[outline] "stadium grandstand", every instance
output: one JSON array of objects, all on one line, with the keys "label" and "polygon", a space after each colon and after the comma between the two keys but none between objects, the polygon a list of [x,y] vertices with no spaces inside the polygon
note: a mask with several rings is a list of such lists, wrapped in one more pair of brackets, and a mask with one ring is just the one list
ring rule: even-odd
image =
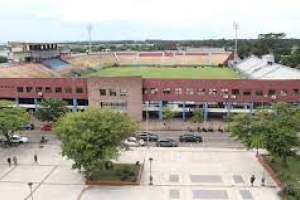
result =
[{"label": "stadium grandstand", "polygon": [[275,63],[273,55],[266,55],[261,58],[255,57],[257,56],[252,56],[246,59],[237,65],[236,64],[236,69],[238,69],[242,75],[249,79],[300,79],[300,71],[296,69],[290,68],[290,67]]}]

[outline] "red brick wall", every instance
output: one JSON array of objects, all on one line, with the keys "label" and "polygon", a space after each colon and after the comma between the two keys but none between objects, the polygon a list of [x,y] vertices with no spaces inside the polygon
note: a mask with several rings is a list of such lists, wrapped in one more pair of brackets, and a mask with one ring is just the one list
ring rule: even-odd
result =
[{"label": "red brick wall", "polygon": [[[87,86],[86,79],[77,78],[71,79],[73,78],[0,78],[0,98],[14,98],[18,97],[23,98],[38,98],[40,97],[35,90],[36,87],[42,87],[43,89],[42,93],[44,98],[70,98],[87,99]],[[60,93],[55,93],[55,87],[61,87],[63,91]],[[63,88],[72,88],[72,93],[65,93]],[[83,88],[83,93],[79,94],[75,91],[77,87],[79,88]],[[29,93],[26,92],[26,87],[33,87],[33,91]],[[47,87],[53,88],[51,93],[46,93],[45,88]],[[17,87],[23,87],[23,92],[18,94]]]},{"label": "red brick wall", "polygon": [[[235,97],[237,98],[229,101],[240,102],[272,102],[272,97],[259,97],[254,94],[257,89],[261,89],[266,95],[269,89],[275,89],[279,94],[279,91],[284,89],[288,90],[288,96],[281,96],[277,94],[277,98],[275,101],[300,102],[300,95],[297,96],[292,94],[294,88],[300,90],[300,80],[208,80],[174,79],[144,79],[144,88],[158,88],[159,90],[157,94],[144,94],[144,101],[156,101],[160,100],[173,101],[187,101],[210,102],[224,102],[224,95],[219,94],[222,89],[228,89],[230,94],[232,89],[239,89],[240,93],[249,89],[253,92],[251,96],[245,96],[241,95]],[[202,96],[197,94],[191,95],[186,95],[186,88],[193,88],[196,92],[198,88],[203,88],[206,90],[206,94]],[[208,89],[217,89],[217,96],[212,96],[208,95]],[[163,95],[163,88],[171,88],[171,94]],[[182,88],[182,95],[176,95],[175,93],[175,88]]]},{"label": "red brick wall", "polygon": [[[138,77],[99,77],[95,78],[88,78],[89,104],[91,106],[95,106],[99,107],[101,102],[110,103],[116,103],[121,102],[127,104],[127,113],[132,117],[139,121],[142,120],[143,99],[142,90],[142,78]],[[100,96],[99,89],[116,89],[117,93],[117,96]],[[124,90],[124,88],[128,92],[127,96],[120,96],[120,89]]]}]

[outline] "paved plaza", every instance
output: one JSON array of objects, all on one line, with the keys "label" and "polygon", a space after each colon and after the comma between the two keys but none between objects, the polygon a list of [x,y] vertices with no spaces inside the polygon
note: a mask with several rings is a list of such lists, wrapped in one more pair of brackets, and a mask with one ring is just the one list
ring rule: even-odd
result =
[{"label": "paved plaza", "polygon": [[[256,160],[255,156],[255,152],[248,152],[244,150],[231,148],[190,147],[166,148],[162,148],[146,147],[134,149],[123,153],[118,162],[127,162],[146,161],[141,186],[107,187],[103,186],[95,187],[85,187],[83,176],[71,169],[72,162],[63,158],[60,154],[59,142],[54,138],[41,149],[38,143],[32,143],[10,148],[0,148],[0,189],[1,199],[17,200],[30,199],[30,192],[27,183],[33,181],[33,194],[34,200],[144,200],[201,199],[217,200],[218,199],[246,200],[250,199],[257,200],[275,200],[279,199],[276,194],[277,190],[272,180]],[[149,187],[149,178],[150,168],[148,158],[153,157],[152,168],[152,172],[154,180],[154,185]],[[6,161],[7,157],[12,157],[17,155],[18,161],[18,165],[9,167]],[[254,187],[250,186],[249,179],[252,174],[256,175],[257,179]],[[260,187],[260,179],[263,175],[266,176],[266,187]],[[38,163],[34,163],[33,157],[34,153],[38,155]]]}]

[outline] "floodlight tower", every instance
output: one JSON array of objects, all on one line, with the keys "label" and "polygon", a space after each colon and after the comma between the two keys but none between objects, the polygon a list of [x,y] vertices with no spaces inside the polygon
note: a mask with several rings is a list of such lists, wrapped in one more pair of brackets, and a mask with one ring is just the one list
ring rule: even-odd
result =
[{"label": "floodlight tower", "polygon": [[234,22],[233,25],[233,27],[235,31],[235,39],[234,54],[234,62],[236,63],[238,59],[238,34],[239,24],[236,22]]},{"label": "floodlight tower", "polygon": [[89,53],[91,53],[92,41],[92,31],[93,27],[92,24],[88,24],[87,28],[89,40]]}]

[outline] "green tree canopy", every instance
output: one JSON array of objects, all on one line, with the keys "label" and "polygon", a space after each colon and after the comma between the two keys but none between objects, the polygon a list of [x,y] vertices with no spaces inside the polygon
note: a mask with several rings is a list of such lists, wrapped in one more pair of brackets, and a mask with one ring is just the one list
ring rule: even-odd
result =
[{"label": "green tree canopy", "polygon": [[168,120],[172,119],[175,115],[174,111],[169,106],[165,106],[167,107],[164,107],[163,112],[163,118],[164,120]]},{"label": "green tree canopy", "polygon": [[10,135],[17,131],[22,129],[30,120],[30,116],[29,115],[24,108],[16,107],[13,103],[5,101],[1,101],[0,104],[0,134],[4,136],[7,140],[9,144],[11,144],[10,139]]},{"label": "green tree canopy", "polygon": [[299,130],[300,122],[300,112],[298,108],[287,103],[278,103],[272,105],[272,107],[264,110],[262,109],[257,110],[256,115],[244,114],[239,114],[234,116],[232,121],[230,124],[230,130],[232,135],[238,138],[249,148],[265,148],[274,156],[278,157],[282,159],[283,163],[286,163],[287,157],[295,154],[294,149],[299,146],[299,138],[296,136]]},{"label": "green tree canopy", "polygon": [[63,115],[67,112],[66,104],[65,101],[56,99],[48,99],[46,100],[42,100],[38,105],[36,112],[36,116],[39,120],[44,121],[53,122],[57,121],[58,118]]},{"label": "green tree canopy", "polygon": [[204,109],[199,108],[201,109],[196,109],[193,114],[193,115],[190,119],[191,122],[194,123],[202,123],[204,119],[203,110]]},{"label": "green tree canopy", "polygon": [[68,113],[57,121],[57,125],[54,130],[58,137],[62,143],[62,154],[70,159],[74,160],[73,168],[83,170],[86,177],[91,178],[100,170],[102,170],[106,162],[117,157],[123,140],[134,133],[137,129],[137,123],[125,113],[120,113],[105,109],[93,109],[91,108],[84,112]]}]

